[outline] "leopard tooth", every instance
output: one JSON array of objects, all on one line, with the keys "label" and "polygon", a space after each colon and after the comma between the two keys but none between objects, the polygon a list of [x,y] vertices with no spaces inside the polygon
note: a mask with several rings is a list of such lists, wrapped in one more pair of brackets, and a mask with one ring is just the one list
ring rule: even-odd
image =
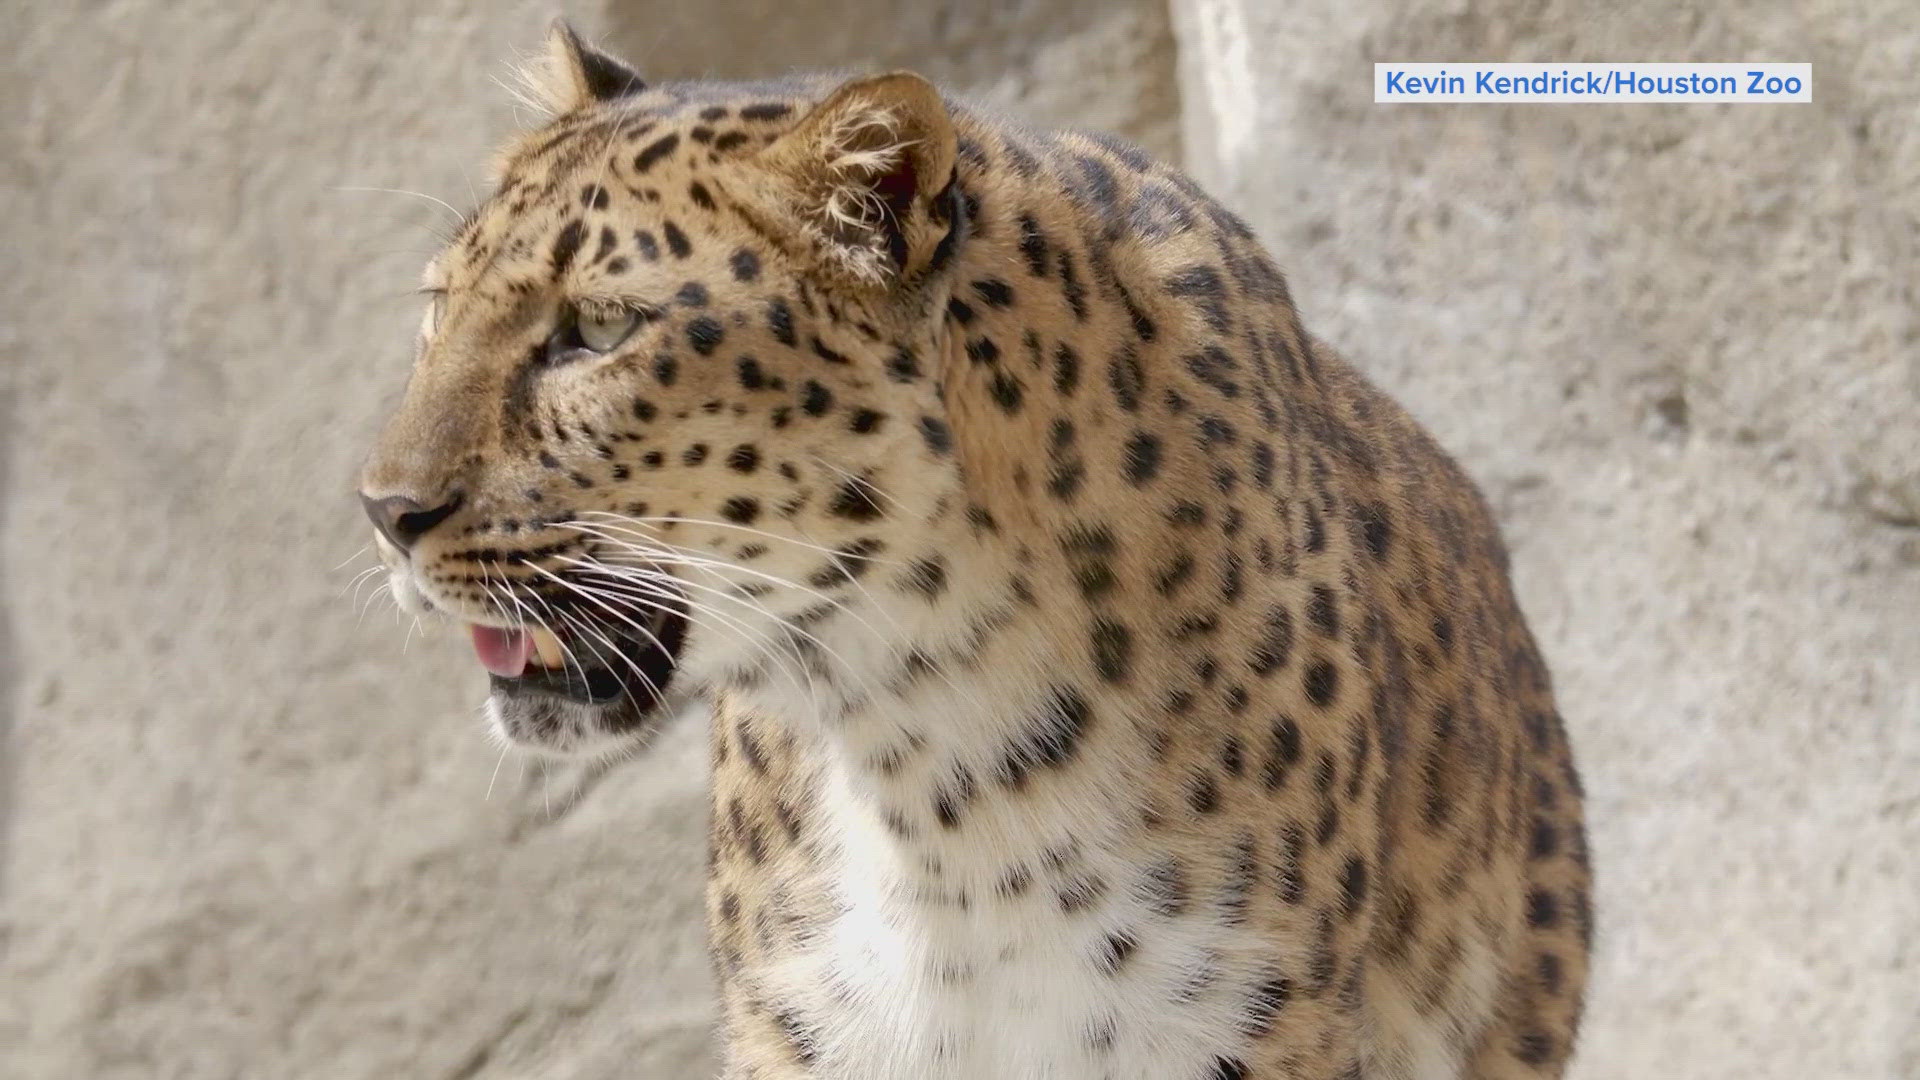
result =
[{"label": "leopard tooth", "polygon": [[556,668],[562,666],[565,659],[565,653],[558,637],[545,627],[535,626],[529,629],[535,654],[539,663],[546,668]]}]

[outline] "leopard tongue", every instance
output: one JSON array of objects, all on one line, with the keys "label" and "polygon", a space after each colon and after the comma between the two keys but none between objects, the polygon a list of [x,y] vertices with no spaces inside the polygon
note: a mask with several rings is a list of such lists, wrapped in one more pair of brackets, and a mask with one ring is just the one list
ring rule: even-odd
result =
[{"label": "leopard tongue", "polygon": [[535,626],[525,630],[513,630],[474,625],[470,628],[476,654],[485,668],[493,674],[509,678],[520,678],[529,664],[551,669],[561,667],[566,661],[566,654],[557,636],[544,627]]},{"label": "leopard tongue", "polygon": [[532,636],[528,632],[477,625],[471,625],[470,630],[476,655],[483,666],[494,675],[506,678],[517,678],[523,675],[533,648]]}]

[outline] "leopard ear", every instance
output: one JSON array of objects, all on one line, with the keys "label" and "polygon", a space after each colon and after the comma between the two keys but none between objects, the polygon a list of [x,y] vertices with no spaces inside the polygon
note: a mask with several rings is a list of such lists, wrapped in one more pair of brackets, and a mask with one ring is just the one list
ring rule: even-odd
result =
[{"label": "leopard ear", "polygon": [[956,136],[952,118],[938,91],[922,77],[905,71],[851,80],[838,88],[759,155],[778,188],[770,203],[811,256],[849,284],[861,287],[892,287],[913,281],[943,262],[953,228]]},{"label": "leopard ear", "polygon": [[644,90],[646,85],[641,76],[624,62],[586,44],[563,18],[556,18],[551,25],[548,38],[547,69],[535,78],[540,96],[559,114],[594,103],[608,101]]}]

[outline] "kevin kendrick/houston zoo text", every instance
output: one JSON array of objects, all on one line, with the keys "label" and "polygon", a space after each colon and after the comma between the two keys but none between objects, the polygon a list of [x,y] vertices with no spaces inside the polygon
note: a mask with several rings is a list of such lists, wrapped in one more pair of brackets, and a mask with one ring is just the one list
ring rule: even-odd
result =
[{"label": "kevin kendrick/houston zoo text", "polygon": [[1811,102],[1811,65],[1786,63],[1632,64],[1375,64],[1375,102],[1616,102]]}]

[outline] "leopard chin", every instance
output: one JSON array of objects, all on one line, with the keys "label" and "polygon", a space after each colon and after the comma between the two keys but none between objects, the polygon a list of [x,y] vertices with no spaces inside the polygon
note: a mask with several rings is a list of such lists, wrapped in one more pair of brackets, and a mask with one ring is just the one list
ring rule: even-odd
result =
[{"label": "leopard chin", "polygon": [[694,694],[674,688],[645,706],[626,694],[605,703],[587,702],[518,687],[496,680],[484,707],[492,735],[512,749],[537,756],[559,758],[599,757],[622,754],[640,745],[693,704]]}]

